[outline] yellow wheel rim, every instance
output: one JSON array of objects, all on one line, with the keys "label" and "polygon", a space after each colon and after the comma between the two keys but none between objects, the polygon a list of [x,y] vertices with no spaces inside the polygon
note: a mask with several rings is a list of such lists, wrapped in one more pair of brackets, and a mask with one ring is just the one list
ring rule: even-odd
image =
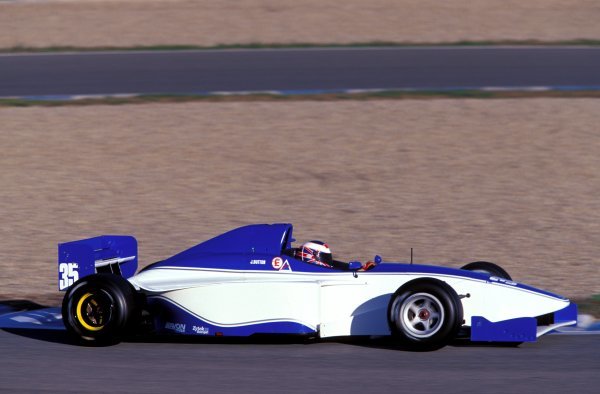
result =
[{"label": "yellow wheel rim", "polygon": [[[98,331],[104,328],[104,324],[99,325],[95,326],[88,324],[83,317],[85,313],[83,309],[84,303],[87,299],[94,295],[91,293],[87,293],[82,296],[78,302],[76,309],[76,317],[78,321],[86,330],[93,331]],[[97,305],[97,303],[93,299],[90,301]]]}]

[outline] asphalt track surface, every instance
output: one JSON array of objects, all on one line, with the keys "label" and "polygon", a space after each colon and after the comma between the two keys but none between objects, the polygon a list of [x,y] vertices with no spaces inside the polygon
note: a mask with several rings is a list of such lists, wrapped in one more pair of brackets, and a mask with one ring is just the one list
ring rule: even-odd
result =
[{"label": "asphalt track surface", "polygon": [[65,331],[0,331],[0,392],[49,392],[98,393],[156,392],[265,393],[366,393],[402,392],[487,393],[597,393],[600,386],[600,337],[596,335],[567,336],[563,335],[548,335],[536,342],[515,348],[473,346],[450,346],[434,352],[420,353],[401,351],[386,343],[350,343],[330,342],[308,343],[280,340],[175,342],[127,342],[108,347],[94,348],[76,346],[66,342]]},{"label": "asphalt track surface", "polygon": [[361,89],[459,89],[516,88],[533,89],[541,87],[563,90],[600,89],[600,48],[590,47],[440,47],[436,48],[367,48],[186,51],[11,54],[0,55],[0,97],[19,96],[150,94],[203,94],[215,92],[278,91],[289,94],[328,92]]}]

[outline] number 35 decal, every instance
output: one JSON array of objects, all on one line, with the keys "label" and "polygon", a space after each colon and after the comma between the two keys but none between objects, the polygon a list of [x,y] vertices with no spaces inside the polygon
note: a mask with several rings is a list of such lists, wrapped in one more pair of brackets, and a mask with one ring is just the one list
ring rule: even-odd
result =
[{"label": "number 35 decal", "polygon": [[77,263],[59,263],[59,290],[63,290],[67,288],[77,281],[79,278],[78,268],[79,268]]}]

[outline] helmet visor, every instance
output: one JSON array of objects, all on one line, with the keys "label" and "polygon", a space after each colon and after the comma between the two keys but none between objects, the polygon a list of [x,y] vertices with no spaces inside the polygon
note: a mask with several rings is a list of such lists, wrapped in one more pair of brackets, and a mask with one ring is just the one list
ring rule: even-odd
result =
[{"label": "helmet visor", "polygon": [[332,265],[333,263],[332,253],[326,253],[320,252],[318,256],[319,261],[326,264]]}]

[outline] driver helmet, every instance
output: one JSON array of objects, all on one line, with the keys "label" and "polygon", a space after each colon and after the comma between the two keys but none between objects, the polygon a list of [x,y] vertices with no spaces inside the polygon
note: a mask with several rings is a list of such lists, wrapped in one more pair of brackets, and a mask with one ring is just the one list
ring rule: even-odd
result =
[{"label": "driver helmet", "polygon": [[333,262],[332,253],[328,245],[321,241],[314,240],[305,243],[298,250],[295,257],[305,262],[327,267],[333,267]]}]

